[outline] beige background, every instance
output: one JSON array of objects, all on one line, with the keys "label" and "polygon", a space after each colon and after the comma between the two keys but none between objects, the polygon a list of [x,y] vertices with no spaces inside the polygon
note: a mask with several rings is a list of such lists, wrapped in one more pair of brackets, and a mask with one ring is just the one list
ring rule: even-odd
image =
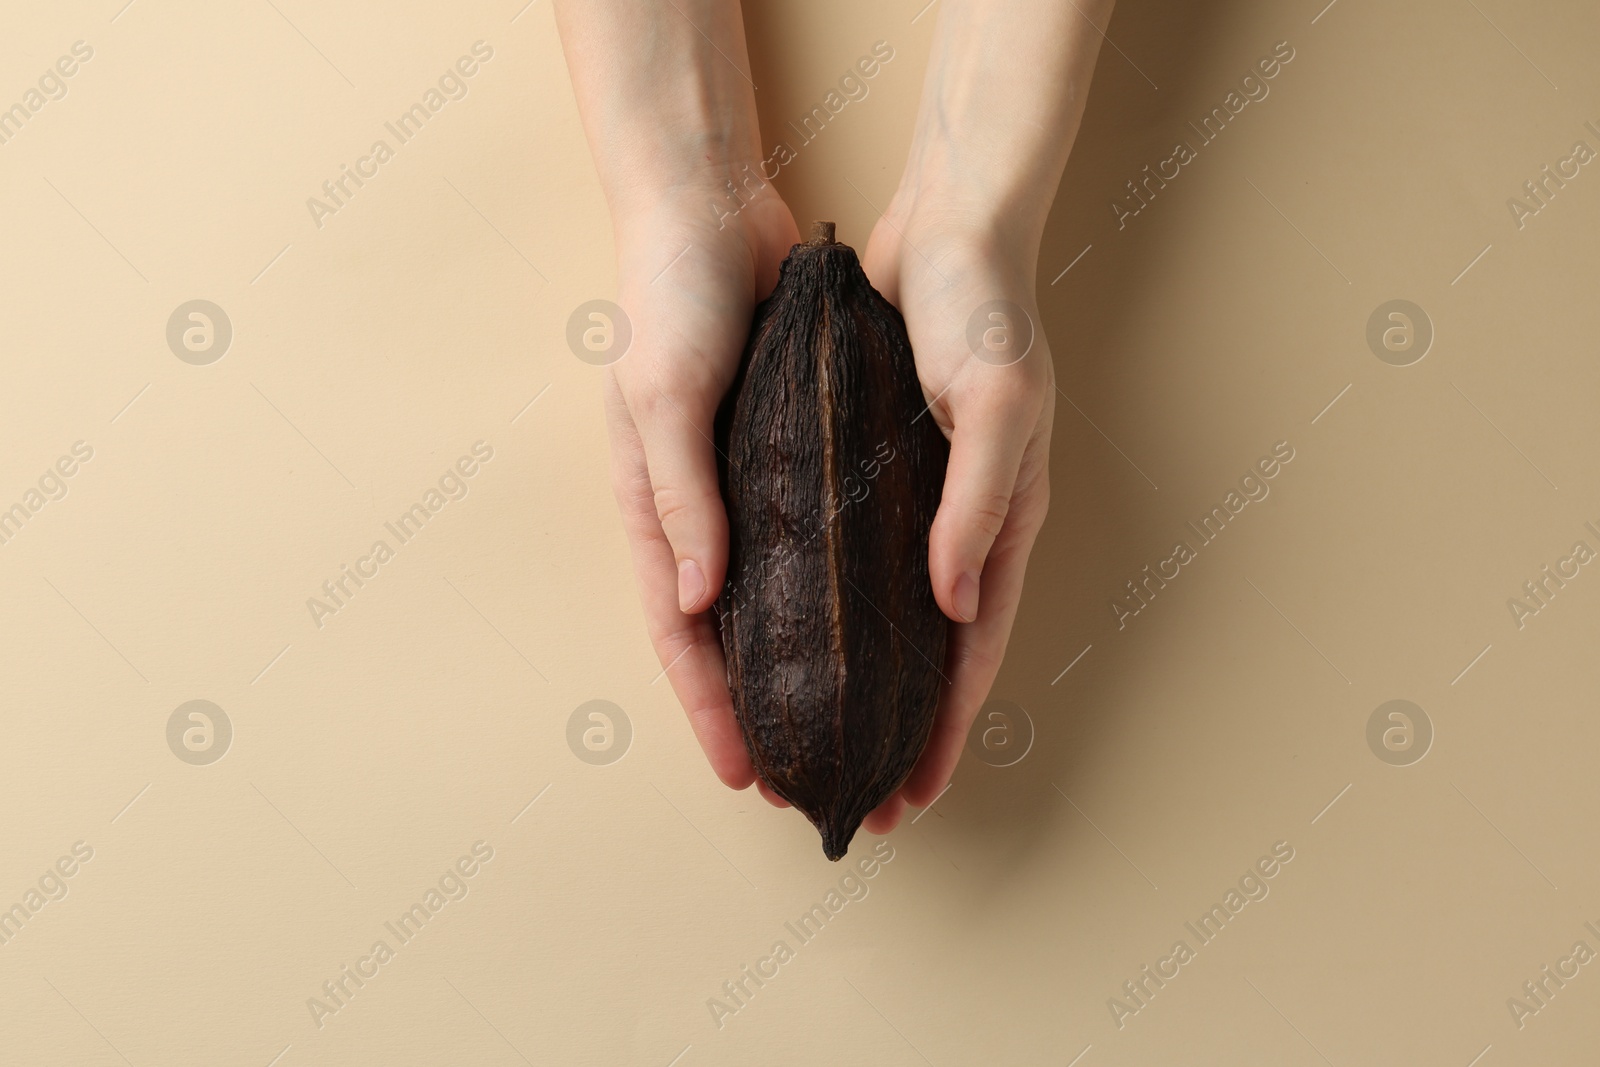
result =
[{"label": "beige background", "polygon": [[[546,1],[330,6],[295,0],[77,0],[9,12],[0,39],[0,105],[16,101],[79,39],[95,54],[0,152],[6,388],[0,394],[0,506],[10,506],[80,439],[94,455],[0,552],[6,698],[0,907],[19,901],[80,840],[94,855],[0,952],[0,1064],[609,1064],[1572,1064],[1591,1061],[1600,1031],[1600,967],[1588,965],[1519,1029],[1505,1002],[1600,926],[1594,714],[1600,583],[1588,566],[1519,631],[1506,602],[1600,523],[1594,289],[1600,176],[1587,166],[1519,231],[1505,202],[1600,122],[1594,5],[1487,0],[1125,3],[1115,18],[1039,264],[1041,297],[1060,382],[1051,511],[996,695],[1027,708],[1038,735],[1022,762],[1001,770],[967,754],[943,798],[888,838],[894,857],[809,945],[784,929],[839,882],[804,821],[714,781],[651,654],[607,482],[598,376],[563,341],[573,308],[614,294],[609,230]],[[898,177],[937,6],[752,3],[747,19],[769,143],[881,38],[897,57],[779,179],[799,218],[830,217],[859,246]],[[1259,501],[1120,631],[1109,603],[1280,440],[1296,453]],[[305,203],[480,39],[494,58],[320,230]],[[494,458],[320,630],[305,603],[480,439]],[[1282,40],[1296,56],[1229,128],[1120,231],[1109,204]],[[1295,849],[1269,888],[1119,1029],[1106,1002],[1152,964],[1277,841]],[[1381,363],[1364,340],[1368,315],[1396,297],[1419,303],[1437,332],[1427,357],[1406,368]],[[1421,706],[1437,734],[1424,760],[1393,767],[1367,747],[1368,716],[1396,697]],[[168,717],[189,699],[214,700],[235,730],[224,759],[193,767],[167,748]],[[193,367],[167,348],[168,316],[197,297],[222,306],[235,335],[220,361]],[[634,730],[625,759],[590,766],[567,747],[567,718],[592,698],[616,702]],[[480,840],[494,855],[408,945],[384,930]],[[319,1029],[306,1002],[383,937],[395,955]],[[782,938],[796,955],[719,1028],[707,1003]]]}]

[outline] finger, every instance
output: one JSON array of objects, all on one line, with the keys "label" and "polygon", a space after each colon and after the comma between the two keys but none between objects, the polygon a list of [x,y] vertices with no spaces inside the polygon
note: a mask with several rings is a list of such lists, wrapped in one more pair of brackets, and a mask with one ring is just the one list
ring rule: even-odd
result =
[{"label": "finger", "polygon": [[672,396],[654,383],[640,383],[638,395],[628,397],[642,445],[656,516],[672,554],[678,608],[690,616],[705,611],[721,592],[727,557],[728,522],[719,486],[712,426],[717,398],[685,389]]},{"label": "finger", "polygon": [[683,707],[697,739],[718,778],[733,789],[745,789],[756,778],[735,721],[720,643],[709,615],[688,616],[679,610],[673,554],[658,520],[638,434],[614,380],[608,374],[606,389],[607,419],[611,442],[613,484],[631,547],[649,634],[665,675]]},{"label": "finger", "polygon": [[906,810],[906,802],[898,791],[867,816],[861,826],[869,832],[879,836],[886,835],[895,828]]},{"label": "finger", "polygon": [[1020,493],[990,554],[985,572],[985,593],[977,621],[952,627],[945,668],[951,684],[943,692],[928,744],[900,793],[911,806],[924,808],[933,803],[948,782],[958,762],[972,724],[988,695],[1004,655],[1020,599],[1027,560],[1048,503],[1047,481],[1043,477]]},{"label": "finger", "polygon": [[777,794],[763,781],[757,778],[756,784],[760,793],[769,803],[778,808],[787,808],[792,806],[790,803]]},{"label": "finger", "polygon": [[[1032,412],[1019,413],[1016,404],[993,392],[965,408],[955,407],[950,457],[940,504],[930,531],[929,550],[930,573],[936,599],[941,609],[952,620],[969,624],[980,616],[983,572],[993,544],[1006,523],[1022,457],[1036,422]],[[979,367],[980,374],[1007,368]]]}]

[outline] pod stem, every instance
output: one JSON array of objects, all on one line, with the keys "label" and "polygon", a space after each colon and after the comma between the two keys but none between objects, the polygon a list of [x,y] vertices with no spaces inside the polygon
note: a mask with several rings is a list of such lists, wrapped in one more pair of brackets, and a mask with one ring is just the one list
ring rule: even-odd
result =
[{"label": "pod stem", "polygon": [[807,245],[811,247],[818,247],[836,243],[835,230],[835,224],[830,221],[814,221],[812,226]]}]

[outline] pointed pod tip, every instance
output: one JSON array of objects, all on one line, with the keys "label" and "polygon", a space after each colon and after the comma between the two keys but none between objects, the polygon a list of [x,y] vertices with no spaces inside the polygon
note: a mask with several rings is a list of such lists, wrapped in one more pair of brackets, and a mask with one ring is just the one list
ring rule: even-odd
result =
[{"label": "pointed pod tip", "polygon": [[826,859],[836,862],[846,856],[849,846],[859,825],[859,821],[847,829],[843,827],[821,827],[822,846]]}]

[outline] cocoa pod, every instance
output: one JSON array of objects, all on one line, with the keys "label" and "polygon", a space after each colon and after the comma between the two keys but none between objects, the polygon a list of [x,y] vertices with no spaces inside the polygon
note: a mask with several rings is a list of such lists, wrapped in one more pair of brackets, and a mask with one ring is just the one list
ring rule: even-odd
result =
[{"label": "cocoa pod", "polygon": [[949,448],[924,399],[902,315],[869,283],[852,248],[835,241],[833,223],[817,223],[809,240],[790,249],[773,294],[758,306],[738,377],[720,411],[718,431],[730,543],[728,581],[717,605],[733,708],[759,778],[812,821],[830,861],[841,858],[864,818],[904,783],[928,741],[942,686],[948,624],[933,596],[928,565],[929,532],[942,492]]}]

